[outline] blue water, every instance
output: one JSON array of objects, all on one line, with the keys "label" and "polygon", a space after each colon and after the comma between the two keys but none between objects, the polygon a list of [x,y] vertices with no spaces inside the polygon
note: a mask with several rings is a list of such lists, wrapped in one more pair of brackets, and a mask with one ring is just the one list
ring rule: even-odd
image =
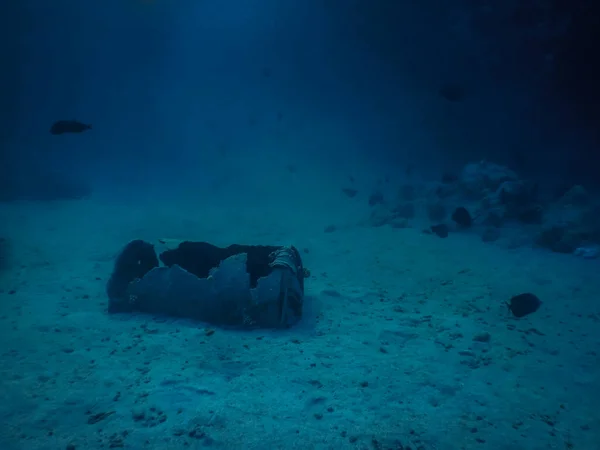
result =
[{"label": "blue water", "polygon": [[[212,1],[114,0],[91,2],[25,0],[0,6],[3,57],[0,149],[0,450],[185,449],[439,449],[555,449],[596,450],[600,447],[599,295],[600,219],[598,143],[600,91],[596,87],[595,9],[525,2],[494,5],[428,0],[421,2],[306,0]],[[235,327],[168,315],[109,313],[106,287],[122,247],[136,238],[149,242],[159,253],[184,241],[204,241],[223,247],[231,244],[296,246],[307,270],[302,321],[287,329]],[[520,318],[506,304],[523,292],[535,295],[542,305]],[[52,135],[49,128],[60,119],[92,125],[89,131]],[[471,224],[457,219],[456,208],[466,208]]]}]

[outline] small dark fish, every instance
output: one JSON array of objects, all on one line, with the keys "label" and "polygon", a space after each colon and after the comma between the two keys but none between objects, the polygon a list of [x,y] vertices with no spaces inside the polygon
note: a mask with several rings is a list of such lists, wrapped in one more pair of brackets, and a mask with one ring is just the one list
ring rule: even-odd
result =
[{"label": "small dark fish", "polygon": [[359,192],[355,189],[351,188],[343,188],[342,191],[344,194],[350,198],[351,198],[355,197],[358,193]]},{"label": "small dark fish", "polygon": [[449,229],[447,225],[443,224],[439,224],[437,225],[432,225],[431,227],[431,231],[441,238],[445,238],[448,237],[449,231]]},{"label": "small dark fish", "polygon": [[450,172],[444,172],[442,176],[442,183],[445,184],[452,184],[458,181],[459,177],[455,174]]},{"label": "small dark fish", "polygon": [[442,85],[438,92],[441,97],[450,102],[459,102],[463,100],[466,94],[464,88],[458,84],[452,83],[448,83],[443,85]]},{"label": "small dark fish", "polygon": [[471,227],[473,221],[471,216],[467,209],[463,207],[456,208],[451,217],[453,221],[463,228],[467,228]]},{"label": "small dark fish", "polygon": [[509,309],[515,317],[521,318],[538,310],[542,303],[538,297],[533,294],[529,293],[524,293],[515,296],[511,298],[507,305]]},{"label": "small dark fish", "polygon": [[56,122],[52,125],[50,129],[50,133],[54,135],[58,135],[68,133],[79,133],[83,132],[92,128],[92,126],[88,124],[85,124],[75,120],[61,120]]},{"label": "small dark fish", "polygon": [[384,198],[382,193],[378,191],[377,191],[370,195],[369,200],[369,206],[374,206],[378,204],[383,204],[384,202]]}]

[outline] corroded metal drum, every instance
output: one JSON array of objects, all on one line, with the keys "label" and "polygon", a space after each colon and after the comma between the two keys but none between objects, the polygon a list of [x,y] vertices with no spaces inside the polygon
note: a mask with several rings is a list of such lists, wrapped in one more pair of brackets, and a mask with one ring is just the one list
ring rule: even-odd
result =
[{"label": "corroded metal drum", "polygon": [[208,243],[185,241],[158,254],[153,244],[138,239],[126,245],[116,260],[113,272],[107,285],[107,292],[109,299],[109,313],[140,312],[193,319],[219,325],[250,327],[286,328],[293,325],[301,319],[303,310],[305,270],[299,253],[294,247],[276,246],[233,245],[222,248]]}]

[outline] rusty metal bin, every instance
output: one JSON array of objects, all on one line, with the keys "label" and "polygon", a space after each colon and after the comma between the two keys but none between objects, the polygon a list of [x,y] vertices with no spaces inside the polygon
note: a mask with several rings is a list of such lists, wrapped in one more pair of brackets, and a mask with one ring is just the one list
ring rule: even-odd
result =
[{"label": "rusty metal bin", "polygon": [[204,242],[182,241],[174,248],[157,253],[153,244],[140,240],[136,240],[127,244],[116,259],[113,272],[107,284],[110,313],[138,312],[193,319],[213,324],[247,327],[285,328],[293,325],[301,319],[303,310],[305,270],[299,253],[294,247],[276,246],[237,245],[220,247]]}]

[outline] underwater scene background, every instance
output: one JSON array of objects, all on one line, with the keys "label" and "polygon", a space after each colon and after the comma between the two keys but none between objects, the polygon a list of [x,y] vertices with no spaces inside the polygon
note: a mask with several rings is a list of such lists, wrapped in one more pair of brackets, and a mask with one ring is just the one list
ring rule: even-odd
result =
[{"label": "underwater scene background", "polygon": [[0,136],[0,450],[185,449],[353,449],[386,450],[557,449],[598,450],[600,446],[600,82],[600,6],[593,1],[511,0],[505,2],[354,0],[111,0],[95,2],[25,0],[0,4],[1,55]]}]

